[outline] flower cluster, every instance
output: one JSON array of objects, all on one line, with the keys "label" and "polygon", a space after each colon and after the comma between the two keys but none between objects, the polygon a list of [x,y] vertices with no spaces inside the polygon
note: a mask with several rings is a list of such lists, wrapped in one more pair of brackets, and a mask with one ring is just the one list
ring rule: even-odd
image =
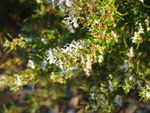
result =
[{"label": "flower cluster", "polygon": [[31,60],[29,60],[27,66],[30,67],[32,68],[30,69],[35,69],[35,66],[33,61]]},{"label": "flower cluster", "polygon": [[[59,67],[61,71],[60,73],[63,74],[67,73],[70,69],[71,70],[79,69],[77,68],[83,66],[84,68],[85,75],[89,76],[91,71],[92,71],[92,63],[93,61],[97,62],[102,63],[103,59],[103,52],[105,48],[98,45],[95,45],[92,49],[91,47],[87,50],[89,51],[95,50],[99,51],[100,55],[98,56],[96,56],[96,53],[92,54],[92,55],[89,53],[83,55],[82,52],[83,51],[86,49],[87,49],[87,43],[86,45],[85,40],[81,40],[77,41],[73,40],[70,44],[68,42],[65,46],[64,44],[64,48],[60,48],[58,52],[56,49],[51,49],[47,51],[48,55],[47,53],[47,60],[49,60],[49,64],[54,64]],[[81,59],[80,62],[77,63],[77,60],[78,62],[80,58]],[[85,61],[84,56],[85,56],[86,56],[86,60]],[[75,63],[72,63],[73,61]],[[65,63],[64,61],[65,59]],[[72,62],[70,62],[71,60]]]},{"label": "flower cluster", "polygon": [[87,76],[91,75],[90,74],[90,72],[92,68],[91,65],[91,61],[90,56],[87,56],[86,68],[85,66],[84,71]]},{"label": "flower cluster", "polygon": [[79,26],[77,22],[77,19],[73,17],[75,16],[71,14],[66,14],[63,16],[69,16],[64,18],[66,20],[66,24],[69,25],[73,23],[73,26],[76,28],[80,27]]},{"label": "flower cluster", "polygon": [[140,22],[138,29],[138,32],[134,32],[134,36],[130,39],[132,39],[132,43],[137,43],[141,41],[141,39],[140,34],[144,33],[144,30]]}]

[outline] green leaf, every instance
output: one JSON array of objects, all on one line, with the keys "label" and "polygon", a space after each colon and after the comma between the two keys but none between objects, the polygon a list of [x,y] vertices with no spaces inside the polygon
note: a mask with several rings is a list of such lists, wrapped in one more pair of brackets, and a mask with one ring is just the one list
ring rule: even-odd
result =
[{"label": "green leaf", "polygon": [[12,40],[13,38],[8,32],[7,34]]},{"label": "green leaf", "polygon": [[40,81],[39,79],[35,80],[35,78],[33,82],[32,90],[34,90],[35,84]]},{"label": "green leaf", "polygon": [[36,54],[36,56],[42,59],[43,57],[38,54]]},{"label": "green leaf", "polygon": [[90,107],[91,106],[86,106],[85,109],[86,112]]},{"label": "green leaf", "polygon": [[6,112],[7,110],[5,103],[4,105],[3,103],[3,107]]},{"label": "green leaf", "polygon": [[137,49],[138,50],[140,42],[138,42],[136,50]]}]

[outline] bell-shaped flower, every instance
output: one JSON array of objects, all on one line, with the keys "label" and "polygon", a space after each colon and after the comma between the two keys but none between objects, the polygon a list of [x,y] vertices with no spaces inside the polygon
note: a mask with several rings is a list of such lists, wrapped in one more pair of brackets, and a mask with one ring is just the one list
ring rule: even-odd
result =
[{"label": "bell-shaped flower", "polygon": [[68,17],[63,18],[66,20],[66,24],[69,25],[70,25],[70,22],[74,16],[75,15],[70,14],[64,14],[65,17],[67,15]]},{"label": "bell-shaped flower", "polygon": [[48,50],[48,56],[47,60],[49,60],[49,64],[51,64],[55,63],[53,55],[51,50],[52,49]]},{"label": "bell-shaped flower", "polygon": [[144,0],[139,0],[143,3],[144,3]]},{"label": "bell-shaped flower", "polygon": [[132,39],[132,43],[136,43],[138,40],[138,33],[136,32],[134,32],[134,36],[130,39]]},{"label": "bell-shaped flower", "polygon": [[56,63],[56,65],[60,68],[63,73],[65,70],[63,66],[63,63],[60,58]]},{"label": "bell-shaped flower", "polygon": [[85,66],[84,71],[87,76],[91,75],[90,74],[90,70],[92,69],[91,65],[90,56],[87,56],[86,68]]},{"label": "bell-shaped flower", "polygon": [[31,60],[29,60],[27,66],[33,68],[31,69],[35,69],[35,66],[33,61]]},{"label": "bell-shaped flower", "polygon": [[144,30],[140,22],[139,26],[139,30],[138,33],[144,33]]},{"label": "bell-shaped flower", "polygon": [[111,31],[111,35],[112,34],[114,38],[117,38],[117,35],[113,32],[115,31]]},{"label": "bell-shaped flower", "polygon": [[18,86],[22,86],[22,80],[21,80],[19,75],[17,73],[17,82]]},{"label": "bell-shaped flower", "polygon": [[134,57],[134,54],[133,47],[131,47],[129,53],[129,57]]},{"label": "bell-shaped flower", "polygon": [[76,28],[80,27],[79,26],[77,22],[77,19],[76,18],[72,18],[74,19],[70,22],[74,24],[72,25]]},{"label": "bell-shaped flower", "polygon": [[98,62],[101,63],[102,63],[103,59],[103,56],[101,54],[98,58]]}]

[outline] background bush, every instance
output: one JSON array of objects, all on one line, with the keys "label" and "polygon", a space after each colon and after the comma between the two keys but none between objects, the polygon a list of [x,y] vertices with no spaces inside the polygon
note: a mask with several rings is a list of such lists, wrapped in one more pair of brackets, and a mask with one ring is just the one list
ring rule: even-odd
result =
[{"label": "background bush", "polygon": [[[43,104],[48,97],[51,102],[52,100],[52,105],[63,102],[63,99],[69,99],[68,91],[73,85],[78,93],[84,93],[88,97],[87,102],[81,102],[82,106],[85,110],[92,109],[96,111],[109,112],[113,112],[118,111],[119,107],[126,103],[128,98],[134,91],[138,92],[139,96],[138,100],[142,101],[146,101],[150,98],[149,79],[149,69],[150,65],[149,56],[149,38],[150,32],[149,20],[150,8],[148,0],[147,1],[137,0],[138,1],[130,0],[79,0],[81,1],[76,0],[72,1],[68,0],[57,1],[37,0],[28,2],[20,0],[21,1],[2,1],[6,4],[23,4],[23,6],[30,7],[31,11],[29,11],[20,24],[21,29],[17,39],[9,35],[10,39],[6,38],[4,43],[5,51],[8,52],[15,50],[19,50],[20,58],[14,58],[0,65],[1,68],[7,66],[13,62],[24,67],[22,71],[15,69],[14,73],[6,73],[1,76],[0,83],[2,89],[9,88],[11,90],[20,92],[26,86],[31,86],[33,90],[37,89],[41,89],[43,93],[33,93],[24,101],[22,106],[13,105],[10,109],[5,108],[4,112],[12,112],[17,110],[20,112],[37,112],[43,106],[47,107],[47,105]],[[0,9],[8,9],[0,11],[4,12],[10,10],[1,5]],[[39,83],[41,86],[36,87]],[[14,7],[13,10],[15,12]]]}]

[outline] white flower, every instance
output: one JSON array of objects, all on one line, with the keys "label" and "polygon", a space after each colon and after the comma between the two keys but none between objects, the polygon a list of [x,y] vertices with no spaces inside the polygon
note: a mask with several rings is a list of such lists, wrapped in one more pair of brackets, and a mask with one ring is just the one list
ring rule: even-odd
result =
[{"label": "white flower", "polygon": [[59,0],[58,5],[57,3],[58,6],[63,4],[64,0]]},{"label": "white flower", "polygon": [[45,42],[45,39],[43,38],[40,40],[43,42]]},{"label": "white flower", "polygon": [[90,56],[87,56],[86,68],[91,69],[91,65]]},{"label": "white flower", "polygon": [[72,26],[71,24],[68,28],[67,26],[68,31],[71,33],[75,33],[75,31]]},{"label": "white flower", "polygon": [[57,67],[58,65],[59,67],[62,71],[63,72],[65,72],[63,67],[63,63],[60,58],[56,63]]},{"label": "white flower", "polygon": [[144,3],[144,0],[139,0],[143,3]]},{"label": "white flower", "polygon": [[138,33],[136,32],[134,32],[134,37],[130,38],[132,39],[132,43],[136,43],[138,39]]},{"label": "white flower", "polygon": [[140,22],[139,27],[139,32],[137,33],[144,33],[144,30]]},{"label": "white flower", "polygon": [[62,53],[66,53],[71,49],[68,47],[64,48],[66,49],[62,48],[61,47]]},{"label": "white flower", "polygon": [[58,7],[63,11],[65,11],[65,7],[61,5],[61,6]]},{"label": "white flower", "polygon": [[84,64],[85,64],[83,55],[81,55],[81,63]]},{"label": "white flower", "polygon": [[33,61],[31,60],[29,60],[27,66],[33,68],[31,69],[35,69],[35,66]]},{"label": "white flower", "polygon": [[72,18],[74,19],[70,22],[74,24],[72,25],[76,28],[80,27],[79,26],[77,22],[77,19],[76,18]]},{"label": "white flower", "polygon": [[49,64],[51,64],[55,63],[54,58],[52,54],[51,48],[49,51],[48,49],[48,56],[47,60],[49,60]]},{"label": "white flower", "polygon": [[66,24],[69,25],[70,25],[70,22],[74,16],[75,15],[69,14],[64,14],[64,16],[68,15],[68,17],[63,18],[66,20]]},{"label": "white flower", "polygon": [[150,89],[150,84],[147,84],[146,87],[149,91]]},{"label": "white flower", "polygon": [[84,68],[85,75],[90,76],[90,73],[88,68]]},{"label": "white flower", "polygon": [[91,98],[94,99],[95,94],[94,93],[90,93]]},{"label": "white flower", "polygon": [[111,31],[111,35],[112,34],[114,38],[117,38],[117,35],[113,32],[115,31]]},{"label": "white flower", "polygon": [[87,56],[86,68],[85,66],[84,71],[87,76],[91,75],[90,74],[90,70],[92,69],[91,65],[90,56]]},{"label": "white flower", "polygon": [[47,65],[46,60],[44,60],[41,65],[42,66],[42,70],[45,70],[46,66]]},{"label": "white flower", "polygon": [[109,79],[109,88],[112,93],[114,91],[114,87]]},{"label": "white flower", "polygon": [[150,31],[150,27],[147,27],[147,31]]},{"label": "white flower", "polygon": [[150,98],[150,92],[146,92],[146,97],[149,98]]},{"label": "white flower", "polygon": [[94,19],[96,20],[93,21],[97,24],[99,24],[99,20]]},{"label": "white flower", "polygon": [[1,74],[0,76],[0,80],[4,80],[6,78],[5,74]]},{"label": "white flower", "polygon": [[77,63],[76,66],[72,66],[68,68],[65,72],[68,72],[70,70],[78,69]]},{"label": "white flower", "polygon": [[83,49],[83,46],[81,45],[77,46],[81,49]]},{"label": "white flower", "polygon": [[100,63],[102,63],[103,59],[103,56],[101,55],[97,58],[99,58],[98,61]]},{"label": "white flower", "polygon": [[21,80],[19,75],[17,73],[17,82],[18,86],[22,86],[22,80]]},{"label": "white flower", "polygon": [[63,53],[72,52],[73,50],[72,46],[73,47],[74,47],[73,42],[75,41],[73,40],[70,45],[68,42],[64,47],[66,48],[61,48]]},{"label": "white flower", "polygon": [[69,44],[68,42],[64,47],[66,48],[61,48],[63,54],[64,53],[74,53],[75,54],[77,52],[78,48],[82,49],[83,47],[81,44],[80,46],[78,41],[75,45],[74,43],[75,41],[74,40]]},{"label": "white flower", "polygon": [[131,47],[129,53],[129,57],[134,57],[134,54],[133,47]]},{"label": "white flower", "polygon": [[74,17],[74,15],[70,14],[65,14],[64,16],[68,15],[68,17],[63,18],[66,20],[66,24],[69,25],[73,23],[73,25],[75,28],[79,27],[78,22],[77,24],[77,19],[72,17]]},{"label": "white flower", "polygon": [[65,6],[71,7],[72,3],[72,1],[70,0],[66,0],[65,4],[67,5]]},{"label": "white flower", "polygon": [[124,60],[124,67],[127,72],[128,69],[128,61],[126,60]]},{"label": "white flower", "polygon": [[139,35],[142,33],[144,33],[144,30],[140,22],[139,26],[139,30],[137,34],[137,32],[134,32],[134,36],[130,39],[132,39],[132,43],[138,43],[136,42],[140,39]]},{"label": "white flower", "polygon": [[103,51],[100,51],[100,54],[103,54]]},{"label": "white flower", "polygon": [[131,75],[129,78],[130,81],[133,80],[133,76]]}]

